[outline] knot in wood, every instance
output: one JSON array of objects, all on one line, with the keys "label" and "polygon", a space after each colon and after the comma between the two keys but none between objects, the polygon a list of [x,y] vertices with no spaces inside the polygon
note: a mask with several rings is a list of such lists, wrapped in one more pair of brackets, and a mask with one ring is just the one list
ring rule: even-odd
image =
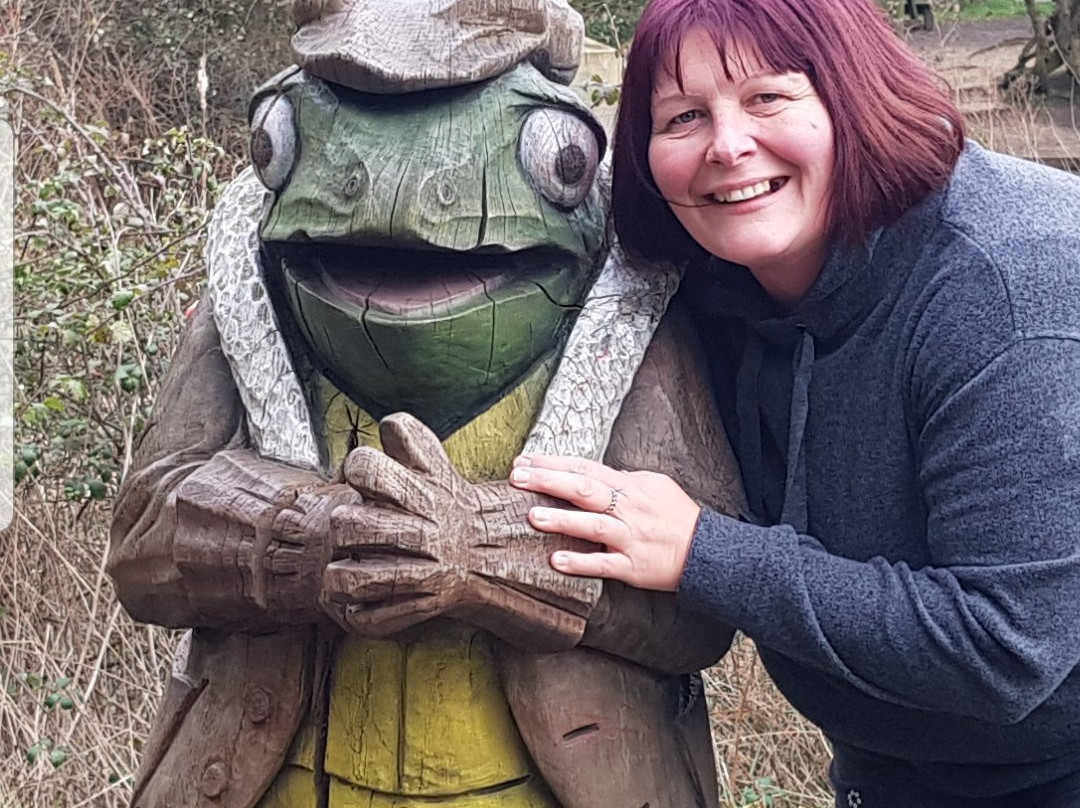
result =
[{"label": "knot in wood", "polygon": [[249,149],[252,162],[261,172],[269,166],[273,156],[273,143],[270,135],[263,127],[258,127],[253,130],[250,141]]},{"label": "knot in wood", "polygon": [[199,788],[202,794],[209,799],[216,799],[228,788],[229,778],[228,770],[225,763],[221,761],[213,761],[206,766],[200,779]]},{"label": "knot in wood", "polygon": [[346,182],[343,188],[343,192],[346,197],[354,198],[360,195],[364,192],[366,184],[366,172],[353,174]]},{"label": "knot in wood", "polygon": [[449,206],[455,203],[457,199],[457,193],[453,184],[448,181],[443,181],[438,186],[436,194],[439,203],[444,206]]},{"label": "knot in wood", "polygon": [[574,185],[581,181],[585,175],[588,167],[588,161],[585,153],[578,144],[569,144],[562,147],[559,151],[556,158],[556,174],[562,182],[568,185]]},{"label": "knot in wood", "polygon": [[256,687],[251,689],[246,693],[244,703],[244,714],[252,723],[257,724],[263,723],[271,717],[273,710],[273,698],[269,691],[261,687]]}]

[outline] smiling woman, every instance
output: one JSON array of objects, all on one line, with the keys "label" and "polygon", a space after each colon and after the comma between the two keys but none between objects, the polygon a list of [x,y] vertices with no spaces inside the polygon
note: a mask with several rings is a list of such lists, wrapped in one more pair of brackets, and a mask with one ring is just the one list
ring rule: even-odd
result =
[{"label": "smiling woman", "polygon": [[623,246],[646,258],[701,257],[703,247],[673,219],[677,216],[649,168],[655,129],[653,106],[667,79],[682,93],[684,70],[692,60],[681,54],[686,47],[712,48],[722,70],[720,85],[754,74],[789,77],[796,85],[776,89],[782,99],[785,90],[804,100],[817,99],[827,115],[833,145],[825,223],[829,242],[860,243],[873,228],[898,216],[944,184],[963,146],[964,120],[933,75],[895,36],[876,6],[868,2],[841,4],[770,0],[758,3],[680,2],[652,3],[643,15],[628,62],[615,138],[618,144],[613,165],[613,213]]},{"label": "smiling woman", "polygon": [[525,455],[516,460],[513,484],[564,499],[575,508],[533,507],[529,520],[540,529],[596,542],[599,551],[553,553],[552,566],[569,574],[614,578],[642,588],[676,591],[679,604],[751,636],[780,691],[824,732],[835,750],[831,775],[838,808],[1066,808],[1080,799],[1080,535],[1080,226],[1080,179],[987,151],[963,138],[963,121],[946,93],[868,0],[654,0],[642,15],[628,63],[614,141],[613,220],[623,248],[641,260],[682,260],[687,272],[675,302],[689,307],[710,362],[713,394],[742,471],[747,507],[737,520],[698,503],[669,477],[648,471],[618,470],[580,458]]},{"label": "smiling woman", "polygon": [[805,73],[776,73],[761,63],[750,47],[738,47],[724,60],[707,31],[695,28],[686,36],[679,51],[656,78],[651,103],[652,131],[648,152],[649,167],[658,189],[687,233],[708,252],[748,267],[773,298],[786,303],[798,303],[820,271],[827,252],[827,214],[834,159],[833,131],[829,115]]}]

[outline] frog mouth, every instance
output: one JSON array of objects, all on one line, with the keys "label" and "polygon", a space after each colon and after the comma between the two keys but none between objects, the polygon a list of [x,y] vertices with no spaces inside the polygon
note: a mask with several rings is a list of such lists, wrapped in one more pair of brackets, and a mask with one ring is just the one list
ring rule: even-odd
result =
[{"label": "frog mouth", "polygon": [[595,259],[546,246],[518,251],[461,252],[306,242],[267,242],[262,246],[268,289],[287,319],[282,331],[294,354],[302,355],[349,399],[375,419],[399,410],[413,413],[443,438],[473,418],[560,350],[598,267]]},{"label": "frog mouth", "polygon": [[269,266],[278,267],[289,283],[300,284],[319,297],[335,301],[336,305],[375,316],[406,320],[438,318],[479,305],[489,305],[501,297],[539,290],[550,303],[560,308],[579,309],[578,295],[570,291],[578,284],[566,284],[566,276],[581,273],[580,259],[558,250],[541,248],[518,251],[466,252],[318,244],[269,242],[264,246],[270,256]]}]

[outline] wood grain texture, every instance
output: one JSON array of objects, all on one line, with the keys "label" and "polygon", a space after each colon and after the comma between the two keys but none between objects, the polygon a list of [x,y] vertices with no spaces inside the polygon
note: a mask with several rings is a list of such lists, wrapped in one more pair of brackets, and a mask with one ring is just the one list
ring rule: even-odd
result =
[{"label": "wood grain texture", "polygon": [[456,470],[436,436],[413,417],[399,412],[380,423],[381,451],[363,446],[350,453],[344,464],[344,477],[363,498],[363,504],[339,508],[334,517],[338,556],[347,556],[329,565],[323,581],[328,610],[348,631],[365,636],[387,636],[437,616],[451,616],[486,629],[505,639],[542,651],[570,647],[580,641],[588,616],[600,595],[600,581],[564,576],[552,570],[547,559],[555,549],[586,546],[582,542],[538,533],[526,522],[529,507],[549,500],[515,489],[505,482],[470,483]]},{"label": "wood grain texture", "polygon": [[604,456],[625,397],[635,381],[641,362],[682,276],[682,267],[670,264],[636,265],[616,246],[611,250],[599,275],[589,292],[565,347],[557,373],[548,389],[544,403],[525,446],[527,453],[574,455],[600,461]]},{"label": "wood grain texture", "polygon": [[[180,680],[171,684],[156,726],[150,749],[167,748],[172,754],[145,756],[132,803],[133,808],[184,806],[188,808],[250,808],[263,793],[282,764],[307,705],[313,645],[306,632],[284,632],[257,637],[197,630]],[[174,690],[185,693],[193,682],[199,690],[197,699],[171,696]]]},{"label": "wood grain texture", "polygon": [[295,62],[319,77],[369,93],[399,93],[468,84],[496,76],[522,61],[531,60],[550,80],[568,85],[577,71],[584,34],[583,20],[564,0],[331,0],[300,0],[294,4],[294,17],[299,27],[291,42]]},{"label": "wood grain texture", "polygon": [[[715,763],[704,699],[680,699],[688,679],[664,674],[695,671],[715,662],[729,647],[734,630],[679,608],[673,593],[648,593],[608,581],[586,628],[583,644],[605,652],[600,654],[581,649],[554,654],[533,654],[508,647],[500,656],[507,696],[523,738],[553,791],[568,808],[606,808],[610,806],[718,806]],[[734,515],[743,496],[735,462],[711,396],[698,343],[683,309],[675,306],[659,323],[615,422],[604,460],[617,468],[646,469],[672,475],[699,500]],[[596,770],[611,776],[597,779]]]},{"label": "wood grain texture", "polygon": [[[520,159],[523,119],[534,113],[544,117],[554,110],[573,117],[578,125],[553,141],[570,140],[591,153],[602,148],[606,135],[586,104],[571,89],[550,83],[530,64],[520,64],[486,82],[453,89],[435,101],[430,94],[405,94],[357,103],[356,97],[306,73],[289,77],[279,87],[264,90],[266,98],[282,92],[291,104],[297,123],[298,152],[288,183],[280,190],[261,228],[262,237],[269,241],[340,239],[350,244],[377,244],[398,249],[437,248],[455,251],[486,249],[502,252],[508,267],[515,259],[514,253],[534,248],[562,248],[567,254],[598,257],[606,206],[599,189],[584,185],[583,201],[571,214],[557,210],[535,189]],[[543,163],[557,160],[559,149],[530,138]]]},{"label": "wood grain texture", "polygon": [[384,793],[423,797],[453,795],[502,786],[535,773],[501,691],[495,662],[496,644],[488,634],[459,622],[438,621],[408,632],[393,641],[345,643],[335,663],[326,770],[343,781]]},{"label": "wood grain texture", "polygon": [[310,624],[324,618],[318,603],[323,571],[331,556],[330,517],[336,506],[357,503],[360,496],[345,483],[331,483],[315,472],[261,457],[246,447],[239,396],[220,348],[211,303],[203,301],[182,343],[115,504],[108,568],[120,601],[135,619],[172,627],[204,626],[256,632],[290,624]]},{"label": "wood grain texture", "polygon": [[114,501],[108,569],[121,602],[136,619],[182,626],[195,624],[183,578],[174,558],[175,508],[169,496],[176,487],[220,450],[244,446],[246,437],[243,430],[244,411],[229,367],[222,354],[211,305],[201,303],[176,353],[149,422],[134,451],[131,466]]},{"label": "wood grain texture", "polygon": [[[604,654],[578,649],[546,656],[513,652],[500,655],[508,697],[519,728],[551,789],[566,808],[611,808],[615,806],[662,808],[717,808],[715,769],[703,700],[680,714],[679,691],[683,680],[660,675]],[[704,736],[698,731],[703,721],[706,729]]]},{"label": "wood grain texture", "polygon": [[[515,717],[525,741],[546,780],[562,782],[564,808],[578,808],[600,792],[629,805],[661,788],[673,795],[699,794],[705,802],[684,804],[712,805],[707,789],[694,784],[709,782],[707,769],[711,754],[707,737],[691,735],[684,729],[700,719],[700,706],[693,706],[676,731],[672,722],[679,717],[667,689],[680,680],[649,673],[643,677],[626,674],[636,666],[623,661],[598,668],[590,660],[597,655],[582,650],[559,655],[558,665],[548,667],[545,654],[518,653],[504,645],[498,655],[507,662],[503,677]],[[688,417],[680,408],[682,402],[697,407],[694,386],[702,384],[700,373],[659,386],[646,383],[678,349],[686,334],[666,320],[646,357],[639,382],[631,387],[627,400],[644,402],[618,421],[611,442],[611,456],[618,456],[620,463],[636,467],[647,464],[659,471],[697,470],[703,482],[715,462],[715,480],[728,480],[723,464],[726,455],[713,440],[684,441],[680,444],[691,456],[675,451],[658,453],[650,447],[656,435],[669,435],[672,429],[666,419]],[[647,596],[637,602],[630,592],[625,599],[610,585],[597,607],[585,641],[630,658],[638,658],[662,669],[684,669],[703,663],[722,651],[727,642],[721,628],[711,632],[697,627],[690,632],[699,641],[679,649],[677,628],[682,624],[667,595]],[[208,725],[203,712],[193,714],[187,704],[192,701],[182,687],[166,705],[179,704],[158,720],[164,751],[156,765],[164,774],[151,773],[144,781],[157,783],[159,777],[174,777],[179,761],[192,753],[186,749],[194,725],[203,733],[229,734]],[[578,747],[573,756],[578,762],[577,774],[559,766],[564,757],[557,739],[589,723],[580,718],[594,713],[613,715],[616,704],[632,704],[634,713],[648,716],[650,731],[659,734],[641,748],[638,734],[642,727],[633,723],[607,737],[603,745]],[[236,793],[252,793],[267,783],[273,772],[217,767],[206,776],[206,787],[213,792],[224,779]],[[212,668],[212,675],[195,677],[196,687],[208,687],[219,675],[220,699],[242,703],[245,684],[239,678],[225,676],[229,669],[243,669],[240,661]],[[640,748],[655,749],[666,779],[645,786],[634,777]],[[263,504],[278,505],[292,497],[265,483],[244,483],[244,494]],[[236,448],[212,454],[235,481],[237,459],[247,452]],[[546,683],[544,688],[563,705],[562,712],[553,713],[539,698],[537,689],[520,685],[534,680]],[[149,807],[186,803],[154,800],[171,800],[161,786],[148,787],[140,804]],[[222,604],[213,615],[206,609],[188,612],[188,619],[200,621],[230,621],[229,608]],[[597,766],[618,759],[626,770],[612,769],[602,789],[594,783]],[[303,667],[302,661],[284,652],[273,664],[285,673]],[[213,712],[222,727],[242,720],[242,714],[219,706]],[[229,586],[223,593],[235,599],[234,609],[251,607],[243,587]],[[296,728],[281,727],[275,748],[286,748]],[[714,491],[712,501],[719,503],[737,497],[729,490]],[[228,509],[228,495],[208,510],[217,517]],[[186,368],[176,364],[175,374],[202,373],[199,362]],[[290,634],[287,643],[304,645],[311,641],[300,634]],[[230,576],[237,568],[230,555],[218,553],[211,558],[227,558]],[[593,678],[597,687],[583,691],[578,684]],[[203,585],[206,579],[201,576],[188,581],[187,586]],[[538,719],[531,714],[536,710],[550,710]],[[201,489],[188,494],[195,499],[203,498]],[[680,390],[680,396],[662,394],[664,390]],[[204,767],[221,761],[204,760]],[[165,487],[157,493],[167,500]],[[290,474],[309,474],[292,468]],[[409,452],[397,452],[399,457],[409,457]],[[209,744],[220,744],[209,734]],[[656,683],[661,681],[669,682],[666,689]],[[204,699],[202,690],[194,705]],[[356,797],[350,792],[340,799]],[[679,364],[667,370],[678,372]],[[204,423],[214,420],[204,414]],[[148,457],[139,460],[154,465]],[[197,634],[196,645],[204,643]],[[170,449],[159,443],[158,450]],[[219,353],[214,361],[223,362]]]},{"label": "wood grain texture", "polygon": [[[675,304],[661,321],[621,409],[604,460],[619,469],[654,471],[671,475],[697,501],[729,515],[738,515],[744,507],[744,497],[736,461],[711,393],[702,348],[684,308]],[[700,670],[714,663],[729,647],[735,631],[678,606],[673,594],[641,593],[616,582],[607,582],[600,602],[591,617],[583,643],[634,660],[654,670],[676,673]]]},{"label": "wood grain texture", "polygon": [[[521,531],[525,506],[503,483],[469,484],[432,465],[435,448],[412,450],[405,438],[384,442],[388,458],[402,460],[406,475],[369,453],[358,454],[378,484],[353,481],[370,503],[398,513],[395,518],[370,521],[347,483],[255,454],[244,426],[245,408],[219,345],[212,308],[204,304],[165,384],[166,391],[118,503],[110,568],[122,598],[139,616],[160,622],[279,633],[257,637],[196,631],[191,659],[169,690],[140,778],[140,807],[221,804],[249,808],[280,770],[312,684],[312,629],[279,631],[291,621],[319,623],[325,587],[374,595],[356,599],[357,613],[409,603],[402,595],[432,592],[446,615],[500,632],[529,651],[495,645],[514,719],[540,772],[559,792],[563,808],[597,805],[715,805],[715,776],[701,702],[685,701],[684,678],[661,675],[705,665],[725,650],[731,632],[680,614],[671,595],[639,593],[610,583],[599,598],[555,576],[546,565],[547,544],[527,545],[531,535]],[[675,281],[664,273],[603,300],[610,307],[568,354],[573,371],[554,386],[566,409],[547,409],[545,428],[565,446],[603,454],[616,465],[670,472],[702,500],[729,510],[740,500],[737,477],[680,311],[670,311],[645,352]],[[312,714],[310,734],[300,735],[316,805],[327,784],[317,771],[327,749],[326,716]],[[533,653],[548,639],[561,647],[581,639],[605,654],[581,649],[550,655]],[[364,795],[334,780],[335,807],[365,804]],[[249,697],[249,685],[272,673],[281,680],[260,694]],[[263,436],[286,448],[289,440],[267,421]],[[250,249],[251,231],[237,231],[237,249]],[[340,583],[321,570],[345,562]],[[255,754],[236,748],[236,739],[251,736]],[[250,718],[277,712],[284,702],[286,721]],[[411,508],[426,515],[418,521],[402,515]],[[389,551],[407,551],[388,566]],[[446,722],[453,712],[428,717]],[[240,287],[257,296],[257,284]]]},{"label": "wood grain texture", "polygon": [[[220,339],[200,341],[201,350],[220,352],[222,361],[209,368],[216,374],[231,368],[235,381],[228,390],[215,390],[226,414],[244,422],[252,446],[262,454],[294,465],[314,469],[320,467],[320,456],[312,429],[304,393],[291,363],[263,277],[259,259],[259,225],[271,195],[249,167],[227,186],[215,209],[209,225],[206,254],[209,307],[203,302],[197,321],[212,311]],[[175,407],[170,410],[168,425],[185,416]]]}]

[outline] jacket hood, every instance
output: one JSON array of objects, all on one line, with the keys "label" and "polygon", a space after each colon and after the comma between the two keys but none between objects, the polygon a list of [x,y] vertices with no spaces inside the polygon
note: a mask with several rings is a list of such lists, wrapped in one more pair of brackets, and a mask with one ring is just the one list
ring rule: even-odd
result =
[{"label": "jacket hood", "polygon": [[[810,409],[810,391],[816,359],[847,339],[884,298],[889,283],[903,283],[904,269],[914,264],[918,250],[940,214],[944,193],[937,193],[906,213],[898,222],[872,232],[862,245],[835,246],[805,298],[789,311],[771,299],[746,267],[714,258],[687,273],[687,291],[700,321],[723,319],[740,321],[746,330],[735,382],[736,447],[747,493],[747,520],[756,524],[785,523],[804,534],[808,529],[806,462],[804,444]],[[761,409],[765,401],[771,407],[786,402],[786,429],[778,447],[782,457],[778,466],[769,460],[768,434],[776,434],[765,426]],[[790,364],[781,377],[766,372],[766,353],[790,354]],[[766,491],[782,485],[782,498],[779,510],[768,507]]]}]

